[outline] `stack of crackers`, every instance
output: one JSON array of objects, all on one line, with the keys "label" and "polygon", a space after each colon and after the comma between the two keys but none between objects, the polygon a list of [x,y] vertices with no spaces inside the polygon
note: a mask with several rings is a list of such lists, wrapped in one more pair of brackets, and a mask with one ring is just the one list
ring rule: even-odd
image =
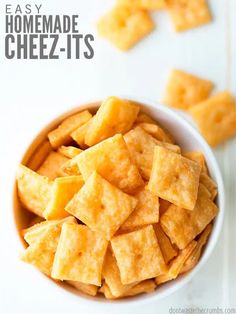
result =
[{"label": "stack of crackers", "polygon": [[190,270],[197,264],[212,229],[212,222],[218,211],[215,201],[217,193],[217,186],[209,175],[203,153],[196,151],[183,151],[168,131],[149,116],[141,111],[138,104],[115,97],[110,97],[103,101],[100,107],[94,115],[87,110],[75,114],[67,118],[48,134],[48,138],[37,149],[26,165],[20,165],[17,174],[18,195],[22,206],[34,214],[33,220],[22,233],[28,246],[21,256],[22,260],[33,265],[49,277],[66,282],[82,292],[94,296],[99,293],[110,299],[121,298],[154,291],[159,285],[171,280]]},{"label": "stack of crackers", "polygon": [[110,42],[119,49],[124,50],[124,51],[129,49],[144,37],[148,35],[155,27],[155,25],[149,13],[153,11],[165,10],[168,12],[173,23],[174,27],[177,32],[188,30],[210,22],[211,20],[211,16],[207,5],[206,0],[117,0],[116,6],[99,20],[97,26],[99,34]]}]

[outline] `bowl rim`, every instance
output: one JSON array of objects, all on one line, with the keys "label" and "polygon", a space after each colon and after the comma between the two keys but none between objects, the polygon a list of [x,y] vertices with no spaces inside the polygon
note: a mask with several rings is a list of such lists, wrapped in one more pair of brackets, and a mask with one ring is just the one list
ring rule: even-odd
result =
[{"label": "bowl rim", "polygon": [[[156,289],[154,292],[134,297],[114,300],[108,300],[104,298],[99,298],[101,299],[80,294],[80,295],[71,292],[57,284],[51,279],[35,269],[41,276],[41,278],[46,277],[53,286],[65,291],[69,295],[73,298],[75,298],[85,305],[89,305],[93,304],[97,306],[110,307],[114,305],[121,307],[122,306],[131,306],[142,305],[160,300],[170,295],[188,283],[197,273],[208,260],[214,249],[218,240],[222,229],[225,209],[225,197],[223,179],[217,162],[212,150],[200,133],[190,124],[178,110],[172,109],[155,101],[149,99],[145,97],[126,95],[116,95],[120,98],[136,102],[144,107],[149,108],[154,111],[159,110],[166,114],[171,118],[188,130],[189,134],[193,134],[203,149],[204,155],[206,154],[211,161],[211,165],[213,170],[218,189],[218,204],[220,209],[218,214],[214,221],[213,230],[202,255],[196,266],[190,271],[182,276],[177,282],[173,282],[172,286],[160,292]],[[23,154],[19,160],[22,161],[27,151],[39,135],[51,125],[72,114],[79,110],[83,110],[90,107],[95,107],[103,100],[99,100],[97,98],[83,99],[76,105],[57,113],[52,120],[51,116],[48,122],[35,133],[37,134],[32,134],[30,143],[26,145],[23,150]],[[14,207],[15,187],[15,179],[13,183],[12,211],[14,227],[16,233],[19,238],[19,231],[17,226]]]}]

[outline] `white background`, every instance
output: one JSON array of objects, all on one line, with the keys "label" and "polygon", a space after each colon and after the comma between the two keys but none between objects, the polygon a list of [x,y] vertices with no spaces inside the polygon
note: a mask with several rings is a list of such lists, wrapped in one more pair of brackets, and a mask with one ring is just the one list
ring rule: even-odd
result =
[{"label": "white background", "polygon": [[[229,89],[236,95],[236,61],[235,57],[236,53],[236,0],[211,0],[210,5],[215,22],[203,27],[179,35],[174,32],[167,14],[163,12],[152,14],[157,24],[156,30],[133,49],[126,53],[119,52],[104,40],[96,37],[95,48],[95,56],[93,60],[25,61],[9,61],[4,58],[4,1],[0,3],[1,40],[0,45],[0,173],[0,314],[26,313],[45,314],[78,313],[86,310],[86,313],[121,313],[120,309],[115,305],[113,309],[84,307],[77,299],[68,297],[63,290],[57,289],[30,267],[19,261],[18,256],[22,248],[16,235],[12,214],[11,193],[13,178],[17,164],[28,143],[37,132],[58,113],[66,110],[87,99],[119,94],[143,96],[160,102],[169,72],[172,68],[179,68],[196,74],[215,82],[215,91]],[[192,281],[186,286],[166,299],[133,309],[138,314],[168,313],[170,307],[178,308],[205,307],[236,307],[236,247],[235,243],[236,231],[236,178],[236,141],[233,140],[214,150],[220,165],[224,177],[226,192],[226,214],[224,228],[217,246],[209,261]],[[82,31],[96,34],[95,22],[112,4],[112,0],[60,0],[22,1],[18,3],[43,3],[43,13],[58,14],[80,14]],[[123,308],[122,313],[127,314],[131,311]]]}]

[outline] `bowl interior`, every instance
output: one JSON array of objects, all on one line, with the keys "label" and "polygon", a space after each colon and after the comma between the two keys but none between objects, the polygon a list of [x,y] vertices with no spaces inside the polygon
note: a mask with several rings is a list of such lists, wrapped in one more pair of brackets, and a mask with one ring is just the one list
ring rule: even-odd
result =
[{"label": "bowl interior", "polygon": [[[170,294],[189,281],[205,262],[211,253],[217,241],[222,224],[224,204],[224,190],[220,172],[213,154],[209,147],[196,130],[192,127],[181,117],[173,111],[164,106],[158,105],[149,101],[144,101],[141,103],[136,99],[129,97],[129,99],[137,102],[140,106],[142,111],[153,117],[158,123],[169,131],[174,137],[178,145],[180,145],[182,150],[190,150],[203,151],[210,175],[218,185],[218,195],[216,202],[220,210],[219,215],[215,218],[212,232],[198,264],[193,270],[180,276],[176,279],[158,287],[153,293],[145,294],[130,298],[113,301],[113,302],[121,304],[133,303],[137,304],[137,300],[143,302],[162,298]],[[93,102],[87,104],[81,105],[61,115],[45,127],[34,139],[27,149],[25,154],[22,159],[22,163],[27,165],[31,157],[39,146],[47,137],[48,132],[53,129],[63,120],[70,115],[88,108],[92,112],[96,112],[100,102]],[[16,227],[20,238],[24,246],[27,246],[20,234],[20,231],[28,226],[33,214],[22,208],[17,197],[17,190],[15,185],[13,196],[13,204]],[[77,296],[81,296],[81,300],[86,301],[96,301],[103,304],[112,302],[99,297],[90,297],[79,292],[65,283],[56,283],[65,289]]]}]

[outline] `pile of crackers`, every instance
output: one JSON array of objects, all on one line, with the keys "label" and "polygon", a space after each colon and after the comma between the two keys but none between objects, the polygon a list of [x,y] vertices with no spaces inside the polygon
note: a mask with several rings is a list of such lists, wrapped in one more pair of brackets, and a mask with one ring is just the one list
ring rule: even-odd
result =
[{"label": "pile of crackers", "polygon": [[118,0],[114,8],[100,19],[97,24],[98,33],[113,44],[117,48],[124,51],[129,49],[146,36],[156,27],[150,15],[152,11],[166,10],[170,16],[176,31],[179,32],[191,29],[210,22],[211,21],[211,17],[206,0]]},{"label": "pile of crackers", "polygon": [[209,175],[203,153],[196,151],[183,151],[168,131],[140,109],[139,104],[114,97],[110,97],[103,101],[96,113],[92,114],[87,110],[75,114],[67,118],[48,134],[48,139],[39,146],[26,165],[20,165],[17,174],[18,197],[23,207],[34,214],[33,219],[22,232],[28,246],[21,256],[22,260],[34,266],[51,278],[62,281],[89,295],[103,294],[107,299],[115,299],[154,291],[159,285],[171,280],[190,270],[197,264],[212,229],[212,222],[219,211],[215,203],[218,188]]}]

